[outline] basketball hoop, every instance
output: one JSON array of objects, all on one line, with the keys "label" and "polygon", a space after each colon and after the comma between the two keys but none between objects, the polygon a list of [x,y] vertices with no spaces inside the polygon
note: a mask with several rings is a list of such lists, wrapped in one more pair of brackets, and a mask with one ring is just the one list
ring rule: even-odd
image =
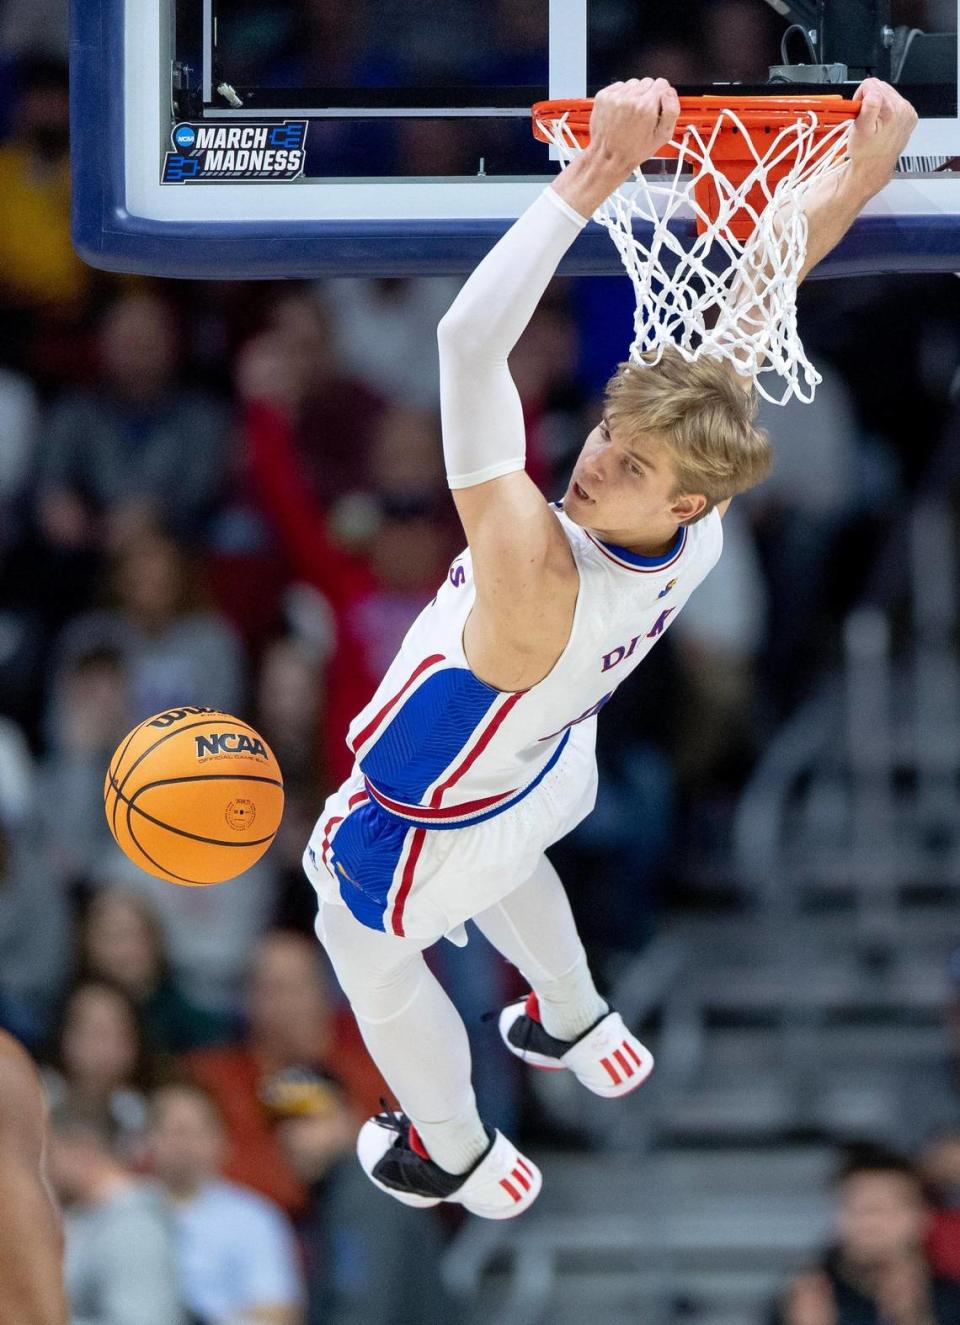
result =
[{"label": "basketball hoop", "polygon": [[[672,343],[689,362],[705,355],[726,358],[738,373],[752,379],[763,398],[781,405],[792,397],[809,403],[821,378],[805,354],[796,326],[796,290],[806,253],[807,225],[801,202],[811,187],[845,168],[850,131],[860,104],[833,96],[797,97],[699,97],[683,97],[674,138],[656,154],[668,164],[659,175],[640,168],[601,205],[593,218],[609,231],[636,292],[635,338],[629,356],[638,363],[656,363]],[[588,144],[592,100],[545,101],[533,106],[533,133],[556,148],[563,168]],[[692,212],[697,232],[692,242],[670,224]],[[764,382],[771,374],[783,380],[782,388]],[[634,221],[644,223],[635,235]]]}]

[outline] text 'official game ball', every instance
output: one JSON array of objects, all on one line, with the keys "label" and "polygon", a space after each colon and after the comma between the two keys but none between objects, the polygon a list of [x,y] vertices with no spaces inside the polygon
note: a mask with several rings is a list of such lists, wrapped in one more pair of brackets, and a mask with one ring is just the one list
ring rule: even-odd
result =
[{"label": "text 'official game ball'", "polygon": [[105,813],[112,833],[124,853],[145,871],[176,884],[200,886],[222,882],[241,874],[264,854],[277,832],[283,812],[284,798],[282,776],[275,756],[261,736],[244,721],[219,711],[194,706],[164,712],[142,722],[125,737],[111,759],[104,786]]}]

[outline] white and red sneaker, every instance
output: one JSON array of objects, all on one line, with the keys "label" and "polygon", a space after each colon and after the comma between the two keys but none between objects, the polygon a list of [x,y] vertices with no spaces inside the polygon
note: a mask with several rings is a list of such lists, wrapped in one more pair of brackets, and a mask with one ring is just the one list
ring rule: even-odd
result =
[{"label": "white and red sneaker", "polygon": [[617,1012],[610,1010],[573,1041],[560,1040],[549,1035],[542,1025],[537,997],[532,991],[527,997],[506,1006],[499,1015],[500,1035],[510,1052],[532,1066],[547,1070],[569,1069],[585,1087],[599,1096],[610,1098],[626,1095],[643,1084],[653,1070],[654,1060],[649,1050],[630,1032]]},{"label": "white and red sneaker", "polygon": [[523,1213],[539,1195],[542,1183],[541,1172],[498,1131],[486,1128],[490,1145],[466,1174],[452,1174],[440,1168],[430,1157],[415,1127],[404,1113],[387,1110],[364,1123],[358,1136],[357,1153],[362,1167],[375,1185],[406,1205],[422,1208],[435,1206],[443,1201],[460,1204],[471,1213],[487,1219],[508,1219]]}]

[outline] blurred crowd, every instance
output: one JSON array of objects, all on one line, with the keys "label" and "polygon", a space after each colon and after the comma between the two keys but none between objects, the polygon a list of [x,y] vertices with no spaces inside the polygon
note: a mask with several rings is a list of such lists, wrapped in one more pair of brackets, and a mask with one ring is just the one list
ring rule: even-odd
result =
[{"label": "blurred crowd", "polygon": [[819,1264],[794,1277],[771,1315],[769,1325],[951,1325],[960,1319],[960,1213],[956,1207],[960,1174],[960,1133],[943,1136],[918,1162],[879,1146],[852,1146],[839,1165],[833,1180],[835,1235]]},{"label": "blurred crowd", "polygon": [[[316,283],[193,283],[108,277],[82,265],[69,245],[69,127],[64,0],[5,0],[0,9],[0,1024],[19,1035],[41,1062],[53,1109],[55,1184],[68,1209],[67,1266],[77,1319],[91,1325],[423,1323],[448,1318],[437,1255],[452,1228],[376,1194],[351,1157],[356,1128],[384,1092],[312,936],[313,897],[298,867],[303,844],[324,797],[349,768],[343,734],[461,545],[441,469],[435,327],[459,287],[456,279],[339,279]],[[778,454],[775,477],[730,510],[724,559],[601,725],[601,794],[596,813],[554,852],[602,981],[649,939],[662,907],[695,897],[699,872],[724,857],[727,811],[764,741],[835,655],[840,617],[861,589],[891,514],[922,476],[960,388],[960,285],[917,276],[808,287],[800,327],[825,380],[814,406],[762,411]],[[119,738],[144,716],[187,703],[243,713],[273,745],[285,774],[288,807],[279,840],[261,864],[222,888],[179,889],[137,871],[113,846],[102,811],[103,770]],[[632,334],[630,283],[613,277],[555,281],[511,360],[526,419],[530,473],[556,496]],[[902,1320],[861,1306],[924,1285],[922,1176],[896,1157],[874,1155],[842,1176],[840,1250],[792,1288],[780,1319],[787,1325]],[[648,70],[681,81],[760,77],[777,54],[782,24],[761,0],[704,0],[688,7],[606,2],[591,81]],[[251,78],[302,86],[318,79],[368,85],[395,77],[369,4],[258,4],[239,4]],[[495,1124],[542,1138],[545,1127],[482,1018],[516,978],[476,933],[466,949],[433,954],[473,1035],[481,1113]],[[539,7],[501,1],[471,52],[489,82],[525,84],[543,79]],[[455,123],[422,121],[392,143],[402,170],[455,169],[477,149]],[[960,1142],[931,1156],[948,1207],[935,1238],[940,1271],[960,1274]],[[414,56],[433,79],[454,58],[446,22]],[[904,1268],[881,1283],[871,1269],[881,1242]],[[933,1281],[931,1301],[955,1303],[958,1289]],[[898,21],[927,21],[915,2]]]}]

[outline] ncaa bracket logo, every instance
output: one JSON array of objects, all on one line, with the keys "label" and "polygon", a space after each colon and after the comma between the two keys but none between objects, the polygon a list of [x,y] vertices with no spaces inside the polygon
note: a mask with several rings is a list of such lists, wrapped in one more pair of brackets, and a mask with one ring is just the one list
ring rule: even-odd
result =
[{"label": "ncaa bracket logo", "polygon": [[174,128],[172,136],[174,148],[181,152],[188,153],[192,150],[196,143],[196,129],[193,125],[184,123],[178,125]]},{"label": "ncaa bracket logo", "polygon": [[308,122],[304,120],[285,120],[281,122],[228,124],[180,122],[171,131],[172,149],[165,154],[161,183],[183,183],[226,181],[286,181],[295,179],[303,173]]}]

